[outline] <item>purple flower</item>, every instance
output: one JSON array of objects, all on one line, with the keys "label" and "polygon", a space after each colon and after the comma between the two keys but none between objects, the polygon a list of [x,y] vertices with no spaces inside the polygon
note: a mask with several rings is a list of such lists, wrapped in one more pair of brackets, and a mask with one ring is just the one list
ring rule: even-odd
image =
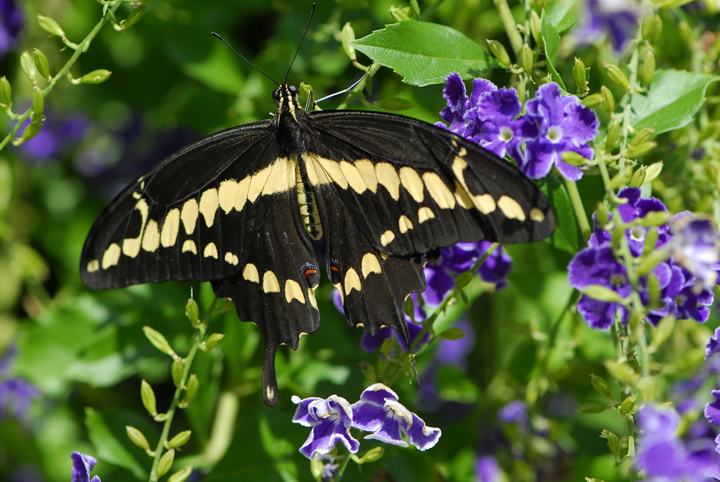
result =
[{"label": "purple flower", "polygon": [[75,451],[71,455],[73,462],[72,478],[71,482],[101,482],[100,478],[96,474],[90,481],[90,472],[98,461],[92,456],[80,454],[79,452]]},{"label": "purple flower", "polygon": [[[51,160],[57,160],[76,144],[83,139],[89,128],[89,123],[83,115],[64,115],[51,109],[45,108],[46,119],[40,132],[35,137],[23,143],[20,149],[31,162],[39,164]],[[23,126],[30,124],[28,119]]]},{"label": "purple flower", "polygon": [[705,359],[709,358],[712,355],[720,350],[720,326],[715,331],[714,336],[710,338],[706,347],[706,354]]},{"label": "purple flower", "polygon": [[573,151],[588,159],[593,159],[593,148],[587,143],[595,138],[598,133],[599,122],[592,110],[582,105],[577,97],[572,95],[562,96],[559,86],[555,82],[541,85],[534,98],[526,103],[527,117],[535,123],[538,133],[527,140],[525,151],[519,161],[521,170],[529,177],[536,179],[546,176],[554,164],[565,179],[576,181],[582,177],[582,170],[578,167],[565,163],[560,156],[562,152]]},{"label": "purple flower", "polygon": [[717,464],[712,449],[708,450],[708,444],[685,444],[676,434],[680,419],[676,411],[669,407],[646,405],[638,413],[638,426],[642,431],[642,436],[640,440],[635,462],[638,469],[644,470],[648,476],[656,476],[658,481],[663,480],[705,480],[706,476],[711,475]]},{"label": "purple flower", "polygon": [[503,407],[498,413],[498,417],[502,422],[507,423],[525,424],[528,420],[527,405],[523,400],[514,400]]},{"label": "purple flower", "polygon": [[474,79],[471,98],[467,97],[463,81],[457,73],[452,73],[447,77],[443,92],[448,106],[441,111],[441,118],[451,126],[448,127],[440,121],[437,125],[472,141],[502,158],[507,154],[516,159],[520,158],[518,150],[521,138],[535,136],[536,130],[535,125],[523,117],[516,119],[522,109],[516,90],[503,88],[499,89],[490,81],[483,79]]},{"label": "purple flower", "polygon": [[587,12],[582,16],[583,20],[573,32],[581,44],[588,45],[596,43],[606,34],[609,38],[616,52],[621,51],[628,40],[634,36],[634,31],[637,27],[638,11],[630,2],[613,0],[587,0]]},{"label": "purple flower", "polygon": [[18,420],[22,420],[32,402],[40,393],[38,389],[28,382],[21,378],[13,378],[0,383],[0,420],[2,420],[7,412],[11,413],[14,418]]},{"label": "purple flower", "polygon": [[675,260],[695,275],[702,284],[702,288],[709,290],[713,288],[718,279],[718,273],[715,266],[720,260],[720,236],[715,226],[710,220],[697,218],[687,211],[674,216],[671,223],[674,235],[672,253]]},{"label": "purple flower", "polygon": [[[359,401],[352,405],[353,427],[365,431],[370,431],[374,433],[363,437],[367,439],[374,439],[389,444],[407,447],[409,442],[422,451],[432,448],[439,440],[441,433],[440,429],[426,426],[425,422],[398,402],[399,398],[395,392],[383,384],[376,383],[364,390]],[[403,438],[403,434],[407,439],[407,443]]]},{"label": "purple flower", "polygon": [[711,392],[715,399],[713,402],[706,404],[704,414],[708,421],[712,424],[720,427],[720,390],[714,390]]},{"label": "purple flower", "polygon": [[7,53],[16,50],[18,43],[18,39],[24,25],[25,15],[14,0],[0,0],[0,58],[3,58]]},{"label": "purple flower", "polygon": [[435,352],[435,357],[434,361],[441,366],[455,366],[463,371],[467,370],[467,358],[475,346],[476,340],[476,335],[474,327],[467,317],[463,316],[455,323],[455,327],[461,329],[465,334],[465,336],[456,340],[442,339],[438,342]]},{"label": "purple flower", "polygon": [[[580,290],[590,285],[601,285],[614,291],[624,298],[630,294],[632,289],[627,278],[625,267],[616,260],[611,248],[606,246],[587,248],[577,253],[568,266],[569,280],[571,286]],[[605,329],[611,327],[618,312],[623,323],[627,321],[629,313],[620,303],[595,300],[584,294],[578,302],[578,309],[589,325],[593,328]]]},{"label": "purple flower", "polygon": [[314,397],[301,400],[297,395],[292,397],[292,402],[299,405],[293,418],[293,422],[308,427],[312,427],[312,431],[299,451],[309,459],[313,459],[316,454],[327,454],[340,442],[352,453],[356,453],[359,448],[359,442],[349,433],[353,422],[353,414],[350,403],[343,398],[336,395],[332,395],[326,399]]},{"label": "purple flower", "polygon": [[475,465],[475,482],[501,482],[503,478],[502,472],[495,457],[490,455],[484,456],[478,458]]},{"label": "purple flower", "polygon": [[[436,260],[428,263],[425,267],[424,271],[428,286],[422,295],[424,300],[431,305],[439,305],[447,295],[454,287],[454,276],[470,270],[485,253],[492,244],[488,241],[481,241],[476,243],[462,242],[446,248],[442,248],[440,257]],[[512,259],[500,245],[487,258],[477,271],[485,282],[496,283],[496,291],[502,291],[507,285],[507,278],[513,266]]]}]

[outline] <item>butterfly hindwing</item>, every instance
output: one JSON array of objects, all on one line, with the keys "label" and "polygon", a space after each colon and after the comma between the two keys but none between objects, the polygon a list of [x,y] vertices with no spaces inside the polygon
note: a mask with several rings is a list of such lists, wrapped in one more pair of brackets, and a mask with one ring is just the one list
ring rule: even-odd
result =
[{"label": "butterfly hindwing", "polygon": [[484,239],[506,243],[529,242],[547,237],[554,228],[554,218],[547,201],[534,184],[514,166],[481,148],[449,132],[416,120],[396,115],[371,112],[329,111],[310,113],[308,148],[304,156],[312,184],[332,187],[375,248],[394,256],[413,256],[462,241],[476,241]]}]

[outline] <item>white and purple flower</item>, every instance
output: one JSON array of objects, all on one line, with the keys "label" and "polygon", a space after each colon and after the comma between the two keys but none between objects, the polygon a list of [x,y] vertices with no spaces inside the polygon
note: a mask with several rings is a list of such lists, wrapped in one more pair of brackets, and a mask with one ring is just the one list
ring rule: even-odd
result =
[{"label": "white and purple flower", "polygon": [[71,456],[73,463],[72,477],[71,482],[101,482],[101,479],[96,474],[90,481],[90,473],[97,462],[95,458],[89,455],[83,455],[76,451],[71,453]]},{"label": "white and purple flower", "polygon": [[299,451],[309,459],[313,459],[316,454],[327,454],[335,447],[338,442],[342,443],[349,452],[356,453],[359,448],[359,441],[350,434],[350,429],[353,424],[353,411],[348,401],[336,395],[332,395],[326,399],[315,397],[303,399],[293,395],[292,400],[298,407],[292,421],[307,427],[312,427],[312,431]]}]

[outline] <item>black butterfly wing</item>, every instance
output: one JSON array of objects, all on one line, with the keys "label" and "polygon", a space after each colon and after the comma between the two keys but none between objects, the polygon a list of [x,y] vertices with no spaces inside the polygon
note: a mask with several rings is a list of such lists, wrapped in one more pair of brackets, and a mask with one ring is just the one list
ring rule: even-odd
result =
[{"label": "black butterfly wing", "polygon": [[[94,289],[117,288],[139,283],[194,279],[203,281],[230,277],[241,269],[250,251],[251,234],[259,221],[260,205],[269,201],[279,193],[288,192],[295,187],[294,166],[289,160],[278,159],[278,148],[270,120],[225,130],[210,136],[172,155],[152,168],[118,195],[104,210],[91,229],[82,251],[80,271],[84,285]],[[293,227],[291,220],[285,217],[289,227]]]},{"label": "black butterfly wing", "polygon": [[477,241],[484,239],[506,243],[520,243],[540,240],[550,235],[554,229],[554,217],[547,200],[533,183],[514,166],[474,144],[447,131],[421,121],[397,115],[362,111],[326,111],[311,113],[306,136],[307,149],[303,156],[310,183],[319,188],[333,190],[346,206],[360,229],[375,248],[391,256],[413,256],[462,241]]}]

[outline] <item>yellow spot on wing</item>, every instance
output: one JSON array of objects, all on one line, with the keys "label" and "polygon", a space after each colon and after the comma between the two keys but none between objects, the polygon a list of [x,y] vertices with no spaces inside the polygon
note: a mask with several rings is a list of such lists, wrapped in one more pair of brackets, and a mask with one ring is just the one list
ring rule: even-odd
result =
[{"label": "yellow spot on wing", "polygon": [[433,172],[426,172],[422,177],[428,191],[435,202],[441,209],[452,209],[455,207],[456,201],[453,194],[440,177],[439,175]]},{"label": "yellow spot on wing", "polygon": [[530,214],[530,219],[537,222],[543,222],[545,219],[545,214],[538,208],[535,207],[531,209]]},{"label": "yellow spot on wing", "polygon": [[399,218],[399,228],[400,232],[404,234],[405,233],[410,230],[414,228],[412,221],[407,217],[407,216],[403,215]]},{"label": "yellow spot on wing", "polygon": [[227,215],[234,207],[239,184],[234,179],[229,179],[221,182],[218,191],[219,205]]},{"label": "yellow spot on wing", "polygon": [[378,182],[386,188],[391,196],[395,201],[399,200],[399,192],[400,180],[397,173],[392,165],[386,162],[382,162],[375,165]]},{"label": "yellow spot on wing", "polygon": [[121,252],[120,246],[116,243],[112,243],[106,250],[103,255],[102,260],[102,268],[106,269],[117,264],[119,260]]},{"label": "yellow spot on wing", "polygon": [[197,254],[197,248],[195,242],[189,239],[184,241],[182,248],[182,252],[190,252],[194,254]]},{"label": "yellow spot on wing", "polygon": [[140,232],[137,238],[127,238],[123,240],[122,253],[130,257],[135,258],[139,253],[147,219],[149,210],[149,207],[147,203],[144,199],[140,199],[135,207],[141,213],[141,225]]},{"label": "yellow spot on wing", "polygon": [[422,223],[430,219],[436,218],[432,210],[428,207],[421,207],[418,211],[418,219],[419,223]]},{"label": "yellow spot on wing", "polygon": [[399,177],[402,184],[415,201],[419,203],[423,201],[424,197],[424,184],[419,174],[412,167],[402,167],[399,172]]},{"label": "yellow spot on wing", "polygon": [[308,287],[307,294],[308,292],[308,298],[310,302],[311,305],[316,309],[318,309],[317,302],[315,297],[314,290],[312,287]]},{"label": "yellow spot on wing", "polygon": [[211,188],[202,193],[199,204],[199,211],[204,216],[206,227],[211,227],[214,222],[215,214],[219,207],[218,189],[214,188]]},{"label": "yellow spot on wing", "polygon": [[257,269],[254,264],[248,262],[243,269],[243,278],[248,281],[256,283],[259,283],[259,274]]},{"label": "yellow spot on wing", "polygon": [[263,188],[262,195],[271,195],[277,193],[285,192],[295,186],[295,171],[293,163],[286,158],[278,158],[271,167],[272,168]]},{"label": "yellow spot on wing", "polygon": [[160,241],[160,234],[157,222],[153,220],[148,221],[143,235],[142,244],[142,249],[148,252],[154,252],[159,247]]},{"label": "yellow spot on wing", "polygon": [[347,295],[354,289],[361,291],[362,288],[361,283],[359,276],[356,271],[352,268],[347,270],[345,277],[344,285]]},{"label": "yellow spot on wing", "polygon": [[98,271],[100,268],[100,264],[98,260],[94,259],[88,262],[86,270],[90,273]]},{"label": "yellow spot on wing", "polygon": [[386,246],[395,239],[395,235],[392,231],[388,230],[381,235],[380,240],[380,241],[383,246]]},{"label": "yellow spot on wing", "polygon": [[230,252],[226,252],[224,259],[227,263],[234,265],[238,265],[239,261],[238,257],[234,254]]},{"label": "yellow spot on wing", "polygon": [[464,157],[467,153],[467,152],[466,148],[462,147],[461,147],[458,152],[458,155],[462,157]]},{"label": "yellow spot on wing", "polygon": [[218,259],[218,251],[216,245],[212,242],[211,242],[206,245],[204,249],[203,256],[207,258],[210,257],[217,259]]},{"label": "yellow spot on wing", "polygon": [[177,208],[170,210],[166,216],[165,220],[164,220],[160,238],[162,247],[168,247],[173,246],[176,242],[179,230],[180,218],[180,210]]},{"label": "yellow spot on wing", "polygon": [[496,205],[494,198],[489,194],[484,194],[480,195],[476,195],[473,197],[473,201],[477,209],[481,211],[484,214],[488,214],[495,211]]},{"label": "yellow spot on wing", "polygon": [[259,171],[253,175],[249,186],[247,199],[254,203],[256,200],[263,191],[268,178],[272,169],[273,169],[274,165],[270,165]]},{"label": "yellow spot on wing", "polygon": [[364,278],[367,278],[370,274],[375,273],[382,274],[382,269],[380,264],[376,256],[372,253],[367,253],[362,257],[361,270]]},{"label": "yellow spot on wing", "polygon": [[344,160],[339,163],[341,170],[349,185],[356,193],[360,194],[364,192],[367,188],[361,175],[356,167],[352,164]]},{"label": "yellow spot on wing", "polygon": [[348,188],[348,182],[340,167],[339,163],[333,160],[325,158],[320,156],[316,156],[316,159],[320,162],[321,168],[332,181],[344,190]]},{"label": "yellow spot on wing", "polygon": [[525,213],[519,203],[515,200],[508,196],[504,195],[496,202],[498,206],[505,216],[512,219],[517,219],[520,221],[525,221],[526,217]]},{"label": "yellow spot on wing", "polygon": [[264,273],[263,280],[263,291],[266,293],[280,292],[280,288],[278,280],[276,276],[273,272],[268,270]]},{"label": "yellow spot on wing", "polygon": [[457,181],[455,181],[456,187],[455,193],[455,197],[459,205],[468,210],[474,207],[473,201],[469,197],[466,191],[461,187]]},{"label": "yellow spot on wing", "polygon": [[247,202],[249,189],[252,178],[251,176],[248,176],[238,183],[238,188],[236,192],[234,208],[239,212],[243,209],[246,202]]},{"label": "yellow spot on wing", "polygon": [[186,201],[183,206],[181,213],[181,218],[186,234],[192,235],[196,226],[199,211],[197,202],[194,198]]},{"label": "yellow spot on wing", "polygon": [[365,185],[372,193],[376,193],[377,189],[378,181],[376,173],[375,168],[371,161],[367,159],[361,159],[355,161],[354,165],[361,177]]},{"label": "yellow spot on wing", "polygon": [[320,164],[318,157],[314,154],[308,153],[301,156],[305,163],[308,179],[311,184],[315,186],[323,184],[328,184],[331,182]]},{"label": "yellow spot on wing", "polygon": [[305,299],[303,291],[299,283],[293,280],[287,279],[285,285],[285,294],[286,300],[289,304],[294,298],[304,304],[305,304]]},{"label": "yellow spot on wing", "polygon": [[[468,165],[466,161],[461,157],[455,156],[453,163],[452,168],[457,180],[465,191],[468,196],[472,201],[476,208],[484,214],[488,214],[496,210],[496,206],[494,198],[489,194],[473,195],[467,185],[464,175],[464,171]],[[465,200],[460,204],[467,208]]]}]

